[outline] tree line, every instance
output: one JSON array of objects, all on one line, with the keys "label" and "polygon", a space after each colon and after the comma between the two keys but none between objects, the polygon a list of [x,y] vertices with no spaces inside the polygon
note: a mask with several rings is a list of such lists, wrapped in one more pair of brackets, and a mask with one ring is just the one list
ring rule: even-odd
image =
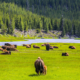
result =
[{"label": "tree line", "polygon": [[14,32],[14,30],[15,28],[21,31],[28,31],[28,29],[35,29],[41,31],[41,30],[45,30],[47,32],[50,30],[55,30],[62,31],[61,37],[62,36],[67,35],[67,34],[71,36],[72,35],[74,35],[80,37],[80,21],[78,20],[76,20],[72,19],[72,20],[64,18],[64,16],[60,16],[62,17],[60,19],[56,18],[50,18],[43,16],[39,16],[41,15],[34,14],[31,12],[21,7],[19,7],[13,3],[7,3],[3,2],[5,3],[0,3],[0,25],[1,33],[3,34],[7,33],[5,34],[13,34]]},{"label": "tree line", "polygon": [[80,20],[80,0],[0,0],[1,2],[5,2],[4,1],[9,3],[9,2],[17,4],[19,6],[23,7],[28,10],[33,12],[34,13],[38,14],[39,15],[44,15],[44,16],[52,18],[52,17],[55,18],[60,18],[62,14],[63,15],[64,15],[65,18],[70,19],[76,19]]}]

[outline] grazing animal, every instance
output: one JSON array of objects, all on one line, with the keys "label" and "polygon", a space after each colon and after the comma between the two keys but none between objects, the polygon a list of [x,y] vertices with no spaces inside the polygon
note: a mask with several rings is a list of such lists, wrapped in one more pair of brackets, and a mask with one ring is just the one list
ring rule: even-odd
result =
[{"label": "grazing animal", "polygon": [[44,67],[43,74],[46,74],[47,72],[47,66],[45,64]]},{"label": "grazing animal", "polygon": [[69,48],[73,49],[77,49],[73,46],[69,46]]},{"label": "grazing animal", "polygon": [[33,48],[39,48],[40,50],[40,47],[36,45],[33,45]]},{"label": "grazing animal", "polygon": [[53,46],[48,47],[51,49],[53,49]]},{"label": "grazing animal", "polygon": [[3,48],[0,48],[0,51],[3,51]]},{"label": "grazing animal", "polygon": [[5,43],[6,46],[11,46],[11,44],[9,43]]},{"label": "grazing animal", "polygon": [[62,53],[62,56],[69,56],[69,54],[65,52],[66,53]]},{"label": "grazing animal", "polygon": [[43,60],[39,57],[38,58],[35,62],[34,64],[36,73],[39,75],[39,72],[40,74],[45,72],[44,69],[44,64]]},{"label": "grazing animal", "polygon": [[7,52],[7,50],[5,49],[3,49],[3,52]]},{"label": "grazing animal", "polygon": [[46,49],[48,52],[50,48],[50,44],[47,43],[46,45]]},{"label": "grazing animal", "polygon": [[5,46],[10,46],[16,48],[17,48],[17,45],[12,45],[8,43],[5,43]]},{"label": "grazing animal", "polygon": [[6,46],[8,47],[17,48],[17,45],[12,45],[10,46]]},{"label": "grazing animal", "polygon": [[6,51],[6,52],[0,54],[6,55],[7,54],[11,55],[11,52],[10,51]]},{"label": "grazing animal", "polygon": [[17,49],[10,47],[8,47],[7,50],[10,51],[19,51]]},{"label": "grazing animal", "polygon": [[3,45],[5,46],[0,47],[9,51],[17,51],[19,50],[15,49],[16,48],[12,45],[13,46],[9,46]]},{"label": "grazing animal", "polygon": [[45,43],[40,46],[46,46],[46,43]]},{"label": "grazing animal", "polygon": [[7,49],[7,46],[5,45],[0,48]]},{"label": "grazing animal", "polygon": [[31,45],[27,44],[26,47],[27,48],[31,48]]},{"label": "grazing animal", "polygon": [[53,48],[59,48],[57,46],[53,46]]},{"label": "grazing animal", "polygon": [[14,45],[14,48],[17,48],[17,45]]},{"label": "grazing animal", "polygon": [[1,48],[0,47],[0,51],[2,51],[6,52],[8,50]]},{"label": "grazing animal", "polygon": [[26,44],[23,44],[23,46],[26,46]]}]

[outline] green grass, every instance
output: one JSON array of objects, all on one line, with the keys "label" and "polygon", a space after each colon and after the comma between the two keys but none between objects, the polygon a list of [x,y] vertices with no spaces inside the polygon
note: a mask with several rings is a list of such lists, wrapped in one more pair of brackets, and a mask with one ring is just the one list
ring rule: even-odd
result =
[{"label": "green grass", "polygon": [[24,38],[22,37],[16,37],[9,35],[0,35],[0,42],[4,42],[11,41],[9,42],[16,41],[24,41]]},{"label": "green grass", "polygon": [[[80,78],[80,44],[72,43],[74,44],[70,43],[51,43],[52,46],[57,46],[60,48],[56,49],[55,48],[52,50],[46,51],[46,48],[41,46],[41,44],[42,43],[40,43],[36,44],[36,45],[40,46],[40,49],[35,49],[32,47],[33,48],[28,48],[21,46],[19,46],[17,47],[18,51],[13,51],[12,50],[11,55],[0,55],[0,80],[79,80]],[[35,71],[34,64],[35,60],[40,56],[43,60],[44,62],[47,67],[47,74],[45,75],[37,75]],[[69,56],[61,56],[62,52],[68,52],[69,54]],[[71,49],[67,48],[71,45],[73,45],[77,48],[75,49]],[[0,52],[1,54],[1,50]],[[32,45],[33,47],[33,44]]]}]

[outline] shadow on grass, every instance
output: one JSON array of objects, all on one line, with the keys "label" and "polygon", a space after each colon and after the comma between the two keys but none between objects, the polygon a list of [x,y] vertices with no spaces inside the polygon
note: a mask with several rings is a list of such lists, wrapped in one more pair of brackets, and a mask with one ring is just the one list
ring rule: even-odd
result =
[{"label": "shadow on grass", "polygon": [[30,74],[29,76],[33,77],[34,76],[40,76],[37,74]]}]

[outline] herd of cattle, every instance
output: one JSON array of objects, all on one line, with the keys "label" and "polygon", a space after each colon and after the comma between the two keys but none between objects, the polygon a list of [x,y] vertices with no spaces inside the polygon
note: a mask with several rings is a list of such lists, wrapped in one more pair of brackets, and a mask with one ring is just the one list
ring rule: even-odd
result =
[{"label": "herd of cattle", "polygon": [[[34,64],[35,66],[35,70],[38,75],[39,73],[42,74],[40,73],[46,74],[47,70],[47,66],[46,66],[43,61],[39,56],[38,58],[35,62]],[[4,45],[0,47],[0,51],[2,51],[4,52],[0,54],[6,55],[4,54],[10,54],[11,56],[11,51],[19,51],[15,48],[17,48],[17,45],[12,45],[8,43],[5,43]],[[49,49],[58,48],[57,46],[52,46],[48,43],[45,43],[40,46],[45,46],[47,51],[49,51]],[[31,48],[31,44],[23,44],[23,46],[25,46],[27,48]],[[70,55],[66,52],[61,54],[63,55],[61,56],[68,56]],[[40,50],[40,47],[36,45],[33,45],[33,48],[39,48]],[[69,46],[70,49],[77,49],[73,46]]]},{"label": "herd of cattle", "polygon": [[5,43],[5,45],[3,45],[0,47],[0,51],[2,51],[4,52],[0,54],[6,55],[4,54],[10,54],[11,56],[11,51],[19,51],[15,48],[17,48],[17,45],[12,45],[8,43]]}]

